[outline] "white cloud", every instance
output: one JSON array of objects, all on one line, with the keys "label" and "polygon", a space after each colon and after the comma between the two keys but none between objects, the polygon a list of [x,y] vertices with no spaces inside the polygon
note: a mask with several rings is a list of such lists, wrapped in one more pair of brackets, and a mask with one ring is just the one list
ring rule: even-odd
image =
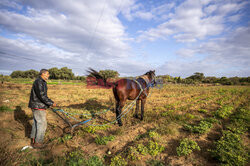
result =
[{"label": "white cloud", "polygon": [[[117,9],[113,7],[113,3],[108,4],[100,3],[83,3],[76,1],[69,3],[65,1],[58,1],[57,7],[53,6],[55,2],[48,2],[44,3],[36,1],[37,2],[32,1],[25,15],[4,10],[0,10],[0,24],[17,33],[24,33],[42,41],[49,43],[57,47],[65,49],[68,51],[74,51],[75,49],[83,51],[87,49],[91,49],[91,45],[95,45],[94,42],[98,42],[104,47],[113,47],[113,49],[120,49],[124,50],[130,47],[122,40],[126,38],[123,26],[116,16]],[[51,9],[52,7],[56,8]]]},{"label": "white cloud", "polygon": [[[137,40],[137,41],[141,41],[148,40],[153,41],[159,39],[165,39],[169,37],[169,36],[173,36],[178,42],[193,42],[204,39],[210,36],[214,36],[224,32],[225,28],[225,21],[235,21],[239,20],[240,15],[236,13],[246,6],[246,2],[239,3],[231,1],[214,1],[211,4],[210,1],[205,2],[198,0],[188,0],[175,7],[174,13],[169,17],[170,19],[162,23],[155,28],[151,28],[145,31],[141,32]],[[227,16],[230,14],[231,19],[227,19]],[[163,33],[167,31],[172,33]]]},{"label": "white cloud", "polygon": [[178,55],[184,58],[188,58],[193,57],[196,52],[196,50],[192,49],[183,48],[179,50],[175,53]]},{"label": "white cloud", "polygon": [[149,12],[144,12],[140,11],[135,13],[136,17],[146,20],[151,20],[153,18],[153,14]]},{"label": "white cloud", "polygon": [[129,8],[124,8],[122,11],[123,14],[127,20],[132,21],[138,18],[142,20],[150,21],[151,20],[165,20],[169,18],[169,14],[168,14],[170,11],[175,5],[175,3],[174,2],[170,3],[163,3],[157,6],[153,5],[152,4],[152,8],[148,9],[146,9],[144,5],[141,3],[136,3],[136,5],[134,1],[131,1],[131,5],[133,2],[134,4],[129,6]]},{"label": "white cloud", "polygon": [[[132,43],[135,41],[139,42],[149,40],[153,42],[159,39],[165,40],[169,38],[184,43],[189,43],[187,48],[184,47],[178,51],[176,53],[180,59],[170,60],[162,58],[161,64],[164,60],[168,61],[158,69],[162,72],[179,75],[189,75],[198,71],[214,74],[213,73],[219,72],[222,74],[229,74],[235,72],[249,73],[246,66],[249,62],[249,28],[242,27],[234,31],[231,25],[225,23],[237,23],[244,14],[243,10],[247,2],[234,0],[230,1],[194,0],[188,0],[180,3],[174,2],[168,3],[162,2],[154,3],[131,0],[118,1],[114,0],[80,1],[71,1],[53,0],[55,1],[46,0],[40,1],[16,0],[10,1],[4,0],[0,2],[0,30],[1,34],[0,41],[0,49],[1,69],[8,70],[24,70],[32,68],[38,70],[41,68],[58,67],[68,66],[81,75],[84,74],[87,67],[94,67],[98,70],[107,68],[118,70],[122,76],[127,75],[137,75],[145,73],[152,65],[148,63],[141,64],[135,59],[141,59],[132,54],[132,44],[138,45],[141,43]],[[130,33],[130,23],[135,23],[132,27],[136,29],[141,27],[136,27],[137,21],[143,26],[143,30],[139,28],[137,37]],[[128,20],[128,24],[119,20],[120,13]],[[222,34],[228,35],[220,39],[215,36]],[[200,57],[197,61],[197,56],[204,54],[206,57]],[[158,53],[149,53],[153,56]],[[211,68],[219,71],[210,71]],[[231,70],[230,66],[235,69]],[[227,34],[232,31],[234,33]],[[206,38],[213,37],[213,39]]]},{"label": "white cloud", "polygon": [[[229,34],[225,38],[215,39],[195,45],[191,47],[185,48],[180,49],[177,53],[180,57],[173,61],[168,61],[157,69],[162,73],[168,73],[175,76],[189,76],[196,72],[203,72],[207,76],[244,76],[246,77],[250,75],[250,71],[249,67],[250,61],[250,24],[246,27],[242,27],[237,29]],[[202,57],[196,57],[202,55]]]},{"label": "white cloud", "polygon": [[239,67],[248,68],[250,63],[250,27],[249,25],[246,27],[241,27],[230,33],[227,37],[217,40],[212,40],[206,43],[202,43],[198,48],[198,52],[209,55],[208,59],[216,61],[233,66]]},{"label": "white cloud", "polygon": [[[0,38],[2,52],[6,53],[1,64],[7,60],[6,56],[16,55],[22,57],[30,57],[30,59],[35,59],[34,63],[39,62],[39,57],[44,59],[44,62],[53,63],[57,66],[67,65],[68,67],[75,66],[78,70],[85,67],[94,66],[98,64],[102,69],[107,67],[115,60],[120,60],[118,64],[123,62],[132,68],[141,67],[129,59],[130,55],[129,53],[130,47],[126,42],[128,38],[124,27],[117,16],[119,11],[133,4],[131,1],[123,1],[122,3],[117,1],[99,1],[95,3],[91,1],[73,1],[71,2],[58,0],[52,1],[45,0],[43,1],[24,1],[13,1],[14,5],[10,5],[16,10],[7,10],[6,5],[1,7],[0,14],[0,25],[9,31],[16,39],[10,39],[3,37]],[[26,6],[26,9],[21,11],[20,7],[15,6]],[[16,58],[15,62],[19,61],[23,58]],[[15,65],[21,67],[22,64],[15,63]],[[127,70],[118,67],[120,71]],[[84,70],[83,70],[77,73],[84,73]],[[28,58],[23,61],[29,62]]]}]

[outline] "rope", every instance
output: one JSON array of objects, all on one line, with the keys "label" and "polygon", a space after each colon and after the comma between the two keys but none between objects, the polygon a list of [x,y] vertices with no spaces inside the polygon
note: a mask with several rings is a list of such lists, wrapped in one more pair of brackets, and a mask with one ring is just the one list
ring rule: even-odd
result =
[{"label": "rope", "polygon": [[[109,124],[113,124],[114,123],[123,117],[129,112],[130,112],[130,111],[134,105],[137,99],[138,99],[143,90],[141,89],[140,93],[139,94],[135,100],[128,105],[125,109],[114,121],[101,125],[87,125],[90,126],[95,126],[93,127],[100,126],[98,127],[102,126],[105,126]],[[67,112],[66,112],[62,109],[53,109],[53,111],[58,111],[64,113],[68,116],[76,121],[80,122],[80,123],[78,123],[72,126],[75,127],[88,122],[92,120],[92,118],[89,119],[81,122],[78,119],[77,119],[67,114]],[[131,105],[132,103],[133,105]]]},{"label": "rope", "polygon": [[[82,116],[80,115],[85,116],[98,115],[108,112],[110,109],[111,108],[107,109],[101,112],[93,113],[85,114],[79,113],[75,113],[67,112],[61,109],[56,109],[55,111],[63,112],[68,115],[77,115]],[[61,110],[63,111],[60,111]]]},{"label": "rope", "polygon": [[[115,123],[117,121],[123,117],[128,113],[129,113],[131,109],[132,109],[135,104],[137,100],[140,96],[143,91],[147,88],[149,87],[153,87],[153,84],[151,83],[149,83],[145,89],[142,89],[142,87],[135,79],[134,81],[138,84],[139,84],[141,90],[139,94],[134,101],[131,102],[122,112],[114,121],[104,124],[100,125],[97,125],[91,124],[87,126],[95,126],[93,127],[100,126],[104,126]],[[92,118],[88,119],[84,121],[81,121],[71,116],[72,115],[95,115],[104,113],[110,110],[111,109],[108,109],[102,112],[99,112],[95,114],[85,114],[71,113],[67,112],[62,109],[53,109],[53,111],[57,111],[61,112],[65,114],[69,117],[76,121],[80,122],[76,124],[71,127],[73,128],[86,123],[92,120]],[[144,91],[144,93],[148,98],[151,94],[150,92],[148,96]]]}]

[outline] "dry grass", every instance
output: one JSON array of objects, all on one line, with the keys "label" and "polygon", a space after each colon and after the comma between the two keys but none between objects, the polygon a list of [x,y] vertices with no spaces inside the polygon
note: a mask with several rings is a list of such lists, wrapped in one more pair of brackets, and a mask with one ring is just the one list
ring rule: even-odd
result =
[{"label": "dry grass", "polygon": [[[128,149],[140,143],[147,145],[151,138],[146,136],[148,132],[153,130],[159,134],[158,142],[165,147],[165,150],[155,157],[148,155],[137,154],[141,161],[128,161],[130,165],[137,164],[146,165],[148,160],[159,160],[166,164],[181,164],[194,165],[198,163],[202,165],[213,165],[217,162],[206,157],[208,154],[206,151],[217,137],[213,138],[210,134],[217,133],[218,128],[212,128],[209,132],[204,135],[196,135],[183,130],[183,124],[194,124],[203,119],[208,117],[212,117],[216,111],[224,105],[232,105],[235,110],[243,105],[249,108],[250,88],[245,86],[212,86],[206,87],[179,85],[167,85],[160,89],[151,89],[151,95],[147,100],[145,111],[144,120],[143,121],[133,118],[133,110],[123,118],[124,126],[119,128],[117,124],[102,128],[86,128],[86,126],[82,126],[76,130],[72,138],[67,137],[65,131],[66,125],[52,112],[48,110],[48,127],[46,137],[49,147],[43,151],[49,151],[52,157],[50,161],[56,163],[59,157],[63,157],[63,161],[67,162],[67,154],[77,150],[81,150],[85,156],[90,156],[97,155],[101,158],[104,158],[106,164],[110,164],[112,158],[119,155],[125,158],[132,155],[127,153]],[[22,146],[30,144],[27,135],[23,133],[32,122],[32,115],[31,110],[27,107],[31,85],[21,84],[6,84],[1,86],[0,93],[0,106],[5,106],[13,110],[13,112],[6,113],[1,113],[0,127],[5,129],[0,131],[1,135],[9,138],[8,140],[4,139],[1,142],[1,155],[5,156],[11,152],[16,154]],[[96,113],[110,108],[112,109],[89,123],[102,124],[115,119],[114,107],[115,103],[111,89],[86,89],[85,85],[78,84],[76,85],[48,85],[48,96],[66,111],[74,113]],[[178,145],[179,140],[186,137],[193,138],[198,142],[208,142],[200,146],[203,152],[192,154],[193,160],[183,158],[179,158],[174,150]],[[107,143],[107,145],[97,145],[94,138],[105,136],[110,136],[114,135],[115,139]],[[29,161],[24,157],[27,153],[18,153],[16,160],[13,158],[15,164],[20,164]],[[77,119],[83,120],[91,116],[76,116]],[[34,149],[31,154],[35,156],[38,152]],[[15,118],[20,112],[22,113],[23,117]],[[47,155],[39,153],[38,158]],[[4,152],[4,148],[9,149]],[[106,154],[109,150],[111,154]]]}]

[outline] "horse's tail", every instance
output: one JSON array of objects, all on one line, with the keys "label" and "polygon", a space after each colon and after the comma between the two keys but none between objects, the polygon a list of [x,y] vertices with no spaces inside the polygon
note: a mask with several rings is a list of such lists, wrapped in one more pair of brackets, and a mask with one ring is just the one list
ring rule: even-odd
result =
[{"label": "horse's tail", "polygon": [[108,79],[99,74],[100,73],[95,70],[91,68],[88,68],[90,69],[86,71],[88,72],[90,76],[92,76],[96,78],[96,80],[102,80],[105,86],[112,87],[118,86],[117,85],[117,83],[115,82],[109,82],[106,80]]},{"label": "horse's tail", "polygon": [[86,71],[89,73],[89,76],[97,78],[95,79],[98,80],[102,80],[105,84],[106,82],[106,78],[100,75],[99,72],[98,72],[95,70],[91,68],[88,68],[90,69]]}]

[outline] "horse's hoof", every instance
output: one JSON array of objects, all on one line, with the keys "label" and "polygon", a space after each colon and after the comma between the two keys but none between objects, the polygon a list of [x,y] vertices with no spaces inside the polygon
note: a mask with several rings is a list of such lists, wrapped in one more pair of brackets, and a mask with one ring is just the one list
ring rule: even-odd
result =
[{"label": "horse's hoof", "polygon": [[123,126],[123,124],[122,123],[118,123],[119,126]]},{"label": "horse's hoof", "polygon": [[137,119],[139,119],[138,115],[135,115],[133,116]]}]

